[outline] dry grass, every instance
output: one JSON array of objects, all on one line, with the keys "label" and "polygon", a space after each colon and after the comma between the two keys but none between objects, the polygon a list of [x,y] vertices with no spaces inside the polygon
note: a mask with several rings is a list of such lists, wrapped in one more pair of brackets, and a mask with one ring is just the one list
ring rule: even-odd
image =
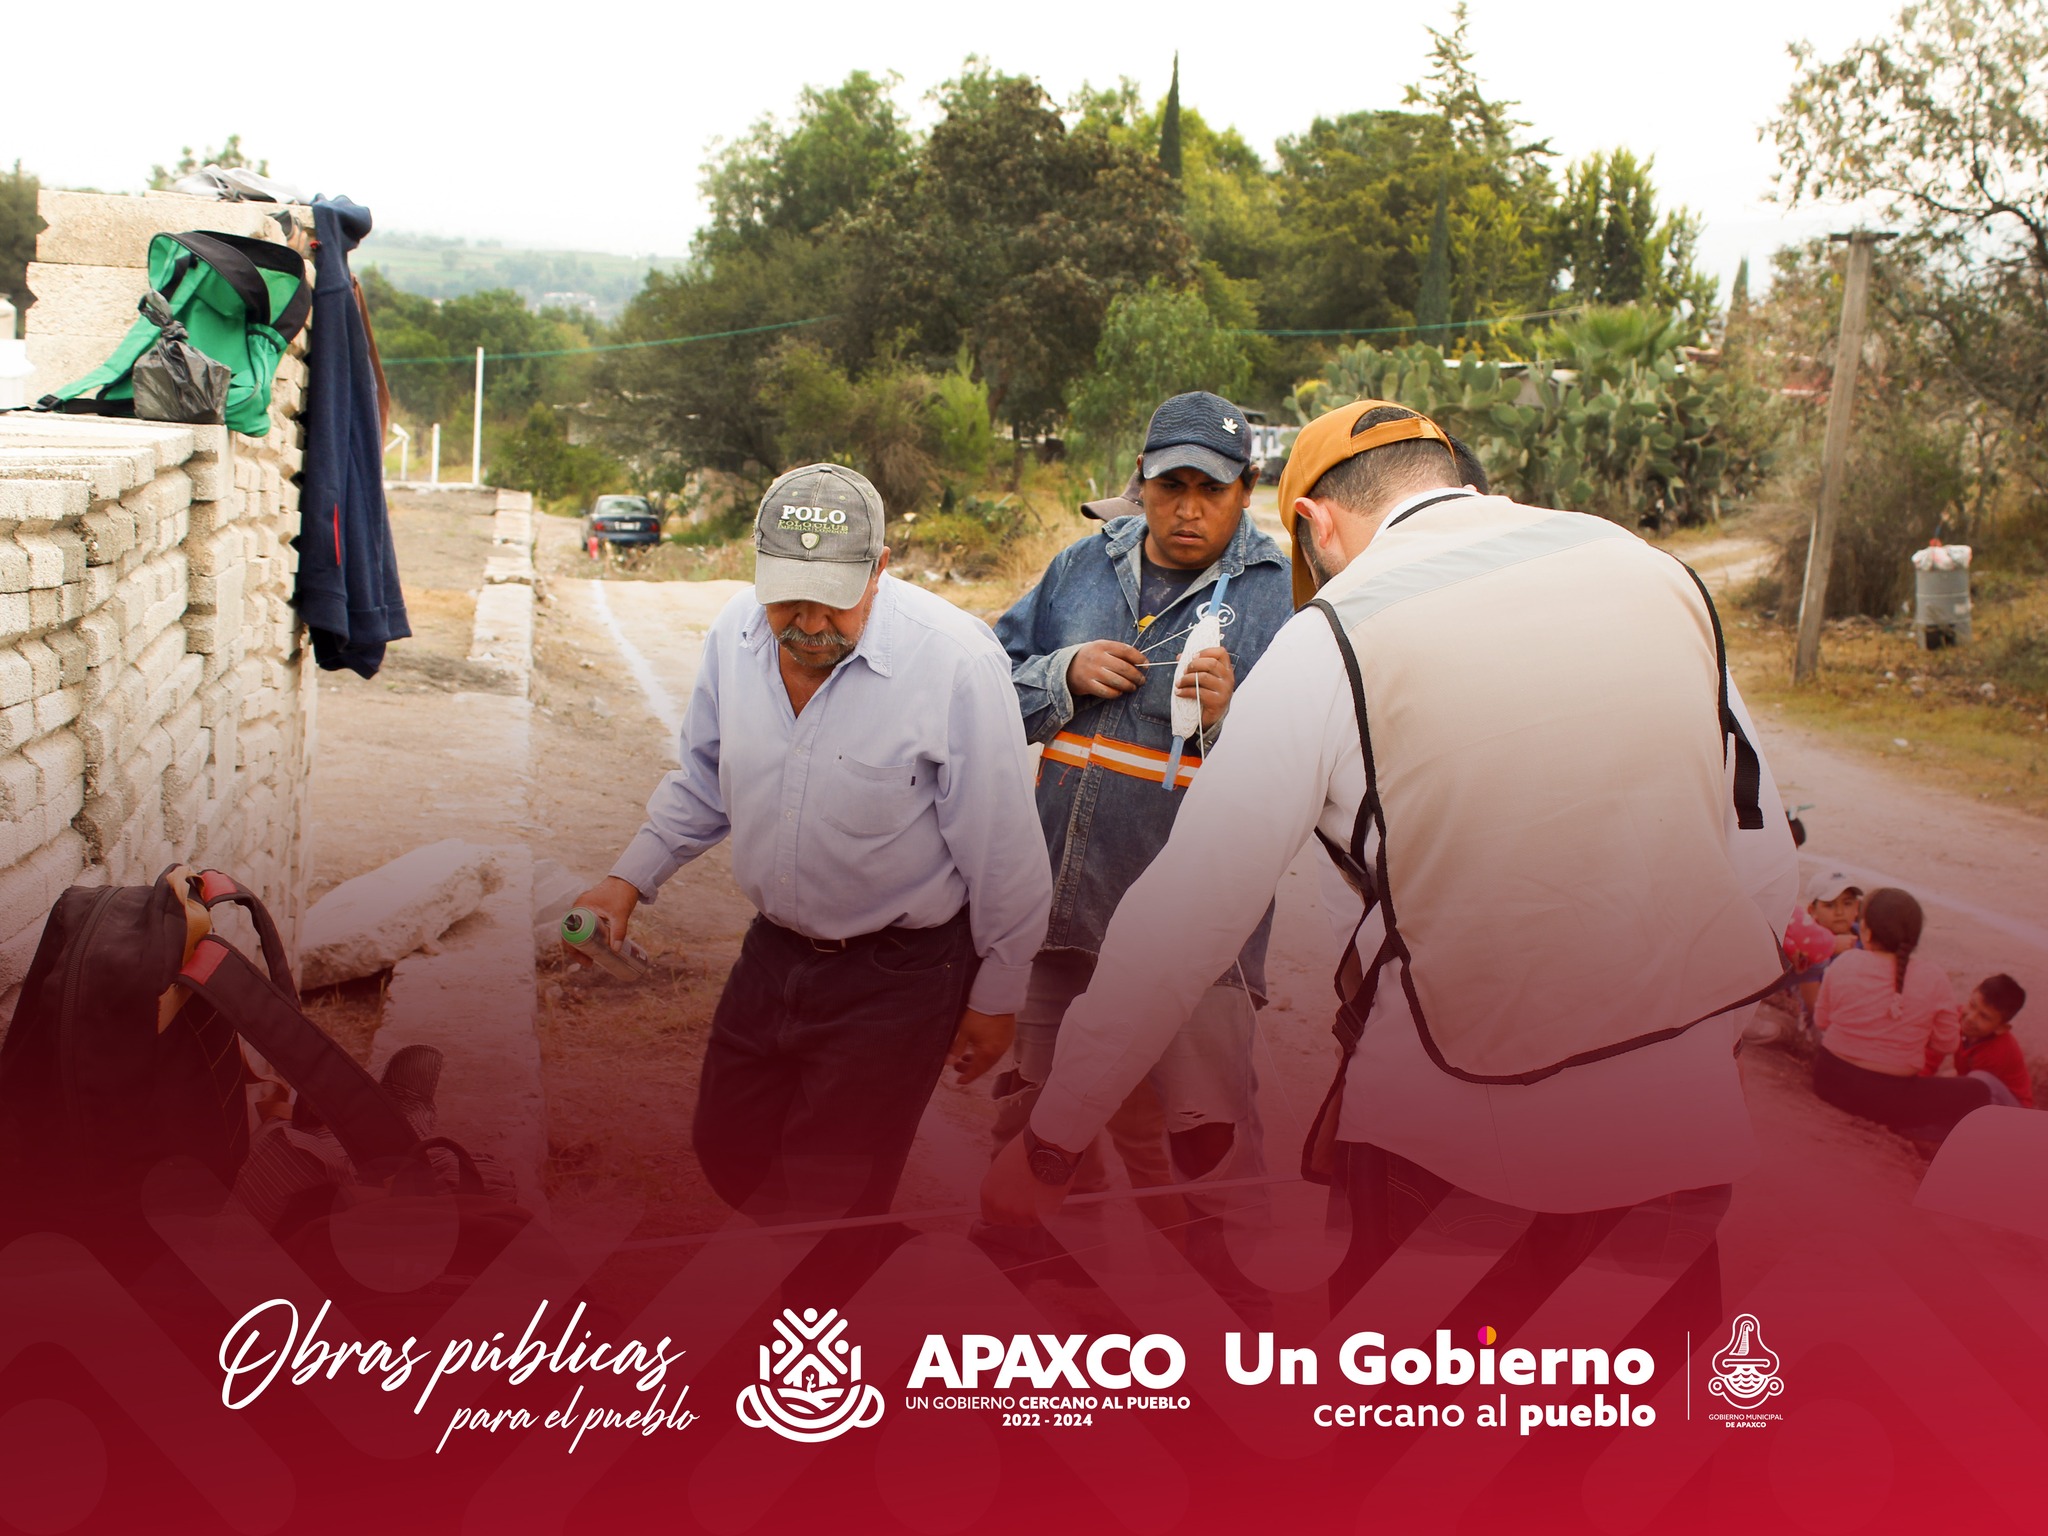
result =
[{"label": "dry grass", "polygon": [[1778,705],[1787,720],[1822,729],[1871,755],[1903,766],[1925,782],[2038,815],[2048,815],[2048,629],[2048,582],[2033,582],[2002,596],[1996,583],[1975,611],[1975,644],[1931,652],[1919,650],[1908,627],[1855,619],[1829,623],[1823,635],[1821,675],[1813,686],[1795,688],[1790,681],[1794,634],[1788,622],[1756,612],[1728,614],[1731,657],[1739,683],[1752,706]]}]

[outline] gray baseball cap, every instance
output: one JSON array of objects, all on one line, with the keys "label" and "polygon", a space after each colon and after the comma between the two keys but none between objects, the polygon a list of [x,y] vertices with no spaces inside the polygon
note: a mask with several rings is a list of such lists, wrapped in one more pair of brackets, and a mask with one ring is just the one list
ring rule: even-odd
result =
[{"label": "gray baseball cap", "polygon": [[754,540],[756,551],[755,584],[757,600],[764,604],[811,601],[836,609],[852,608],[860,602],[884,545],[885,513],[879,493],[864,476],[841,465],[820,463],[786,472],[772,484],[759,507]]},{"label": "gray baseball cap", "polygon": [[1198,391],[1175,396],[1160,405],[1149,422],[1141,458],[1144,477],[1152,480],[1176,468],[1191,467],[1221,483],[1240,478],[1250,465],[1252,429],[1241,408],[1213,393]]}]

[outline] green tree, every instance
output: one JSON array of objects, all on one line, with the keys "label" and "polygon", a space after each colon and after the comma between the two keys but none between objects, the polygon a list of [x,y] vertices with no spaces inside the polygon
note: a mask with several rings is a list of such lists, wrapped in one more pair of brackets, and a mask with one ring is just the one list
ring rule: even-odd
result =
[{"label": "green tree", "polygon": [[1121,484],[1120,459],[1160,402],[1176,394],[1201,388],[1231,398],[1240,395],[1249,379],[1249,364],[1242,338],[1219,325],[1199,291],[1170,289],[1155,280],[1141,290],[1120,295],[1111,305],[1101,331],[1092,369],[1073,391],[1069,414],[1093,451],[1101,454],[1111,488]]},{"label": "green tree", "polygon": [[1908,333],[1926,343],[1924,364],[2001,419],[1999,461],[2032,481],[2036,518],[2048,522],[2048,451],[2038,426],[2048,415],[2048,85],[2048,0],[1926,0],[1902,10],[1889,34],[1858,42],[1833,61],[1822,61],[1809,43],[1793,45],[1798,72],[1777,117],[1763,130],[1782,160],[1776,195],[1791,207],[1818,200],[1875,200],[1908,237],[1877,263],[1913,280],[1892,285],[1888,302]]},{"label": "green tree", "polygon": [[469,414],[474,392],[474,352],[481,345],[490,356],[485,371],[485,414],[502,419],[523,418],[535,402],[560,403],[581,398],[591,365],[589,358],[511,356],[588,347],[596,337],[594,323],[584,316],[555,311],[536,314],[510,289],[489,290],[442,301],[400,290],[373,267],[362,275],[364,293],[396,404],[417,423],[453,422]]},{"label": "green tree", "polygon": [[[643,483],[677,484],[690,472],[709,468],[763,483],[782,467],[778,421],[757,398],[763,367],[785,335],[772,327],[839,313],[845,308],[843,254],[831,241],[779,231],[754,244],[715,255],[702,251],[680,271],[653,270],[612,331],[616,342],[649,344],[603,355],[597,366],[591,407],[607,444],[631,465]],[[837,352],[842,325],[803,328]],[[714,339],[679,345],[661,345],[676,337],[709,335]]]},{"label": "green tree", "polygon": [[19,311],[25,311],[33,301],[26,282],[26,267],[34,260],[36,240],[44,225],[38,211],[39,179],[24,171],[18,159],[10,173],[0,173],[0,295],[9,298]]},{"label": "green tree", "polygon": [[492,482],[528,490],[545,503],[585,506],[599,494],[622,489],[628,483],[625,468],[597,446],[571,443],[556,410],[538,401],[529,408],[517,430],[498,437],[490,454],[489,477]]},{"label": "green tree", "polygon": [[865,474],[875,486],[891,516],[921,509],[937,488],[940,444],[933,413],[934,383],[930,376],[891,357],[882,357],[857,377],[849,374],[815,341],[794,338],[779,345],[764,366],[759,399],[776,417],[780,457],[785,464],[822,461],[843,462]]},{"label": "green tree", "polygon": [[735,244],[757,248],[775,234],[811,234],[836,217],[858,211],[882,182],[901,168],[913,148],[908,128],[892,97],[896,76],[879,79],[857,69],[839,86],[824,90],[807,87],[800,92],[795,123],[786,130],[766,115],[745,136],[715,153],[703,169],[701,189],[711,211],[711,226],[700,246],[713,251]]},{"label": "green tree", "polygon": [[1158,158],[1162,169],[1177,182],[1181,179],[1183,171],[1183,156],[1181,134],[1181,106],[1178,70],[1178,55],[1176,50],[1174,57],[1170,87],[1162,115],[1158,143]]},{"label": "green tree", "polygon": [[1451,311],[1450,278],[1449,193],[1447,186],[1439,191],[1430,227],[1426,259],[1422,270],[1416,307],[1417,327],[1427,331],[1441,331],[1448,326]]},{"label": "green tree", "polygon": [[938,93],[942,113],[916,161],[888,179],[862,214],[842,226],[853,263],[852,321],[860,331],[853,356],[873,355],[900,337],[910,355],[945,360],[966,345],[977,377],[988,381],[991,413],[1010,425],[1020,457],[1025,440],[1058,419],[1067,389],[1091,364],[1104,316],[1114,298],[1158,276],[1180,284],[1194,276],[1194,252],[1175,206],[1175,188],[1153,155],[1086,120],[1070,132],[1038,83],[973,61]]},{"label": "green tree", "polygon": [[230,134],[220,148],[208,150],[196,157],[191,145],[183,147],[178,163],[168,169],[160,164],[152,166],[149,184],[151,190],[168,190],[180,178],[210,164],[228,168],[248,168],[260,175],[269,175],[269,161],[251,159],[242,148],[239,134]]},{"label": "green tree", "polygon": [[1279,146],[1285,248],[1261,294],[1262,315],[1269,326],[1320,330],[1377,329],[1418,323],[1479,322],[1540,308],[1552,280],[1544,232],[1553,195],[1546,143],[1518,137],[1527,124],[1513,115],[1514,103],[1490,99],[1478,78],[1461,6],[1449,31],[1431,30],[1430,69],[1424,80],[1406,89],[1405,103],[1422,111],[1372,111],[1316,122]]},{"label": "green tree", "polygon": [[1641,302],[1682,312],[1696,335],[1703,334],[1713,309],[1714,283],[1698,270],[1694,259],[1701,226],[1698,217],[1685,208],[1661,212],[1650,160],[1641,160],[1624,147],[1605,153],[1596,152],[1571,166],[1551,223],[1554,259],[1574,301],[1617,306]]}]

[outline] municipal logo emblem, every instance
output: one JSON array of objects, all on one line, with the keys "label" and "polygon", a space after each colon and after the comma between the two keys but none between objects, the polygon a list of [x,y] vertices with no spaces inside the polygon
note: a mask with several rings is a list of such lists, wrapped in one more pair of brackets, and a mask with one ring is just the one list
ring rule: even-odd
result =
[{"label": "municipal logo emblem", "polygon": [[885,1406],[880,1388],[861,1382],[861,1350],[843,1339],[848,1323],[836,1310],[786,1308],[774,1324],[778,1338],[760,1349],[760,1380],[743,1388],[735,1404],[739,1419],[749,1427],[769,1429],[791,1441],[818,1442],[833,1439],[851,1429],[871,1427],[881,1419]]},{"label": "municipal logo emblem", "polygon": [[816,531],[805,530],[799,535],[802,546],[808,549],[815,549],[820,544],[820,536]]},{"label": "municipal logo emblem", "polygon": [[1712,1358],[1713,1374],[1708,1383],[1708,1392],[1725,1400],[1731,1407],[1746,1411],[1756,1409],[1783,1391],[1779,1356],[1764,1345],[1757,1317],[1743,1313],[1734,1320],[1729,1343]]}]

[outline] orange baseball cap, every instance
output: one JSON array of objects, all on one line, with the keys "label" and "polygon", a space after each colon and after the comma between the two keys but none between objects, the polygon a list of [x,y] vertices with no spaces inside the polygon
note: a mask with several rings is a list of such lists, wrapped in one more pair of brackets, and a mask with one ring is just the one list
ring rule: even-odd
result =
[{"label": "orange baseball cap", "polygon": [[1315,581],[1304,556],[1293,510],[1295,501],[1305,496],[1330,469],[1354,456],[1393,443],[1425,439],[1437,441],[1456,457],[1450,438],[1433,420],[1419,414],[1380,424],[1358,433],[1355,429],[1360,417],[1377,408],[1409,409],[1389,400],[1365,399],[1337,408],[1303,427],[1294,442],[1278,488],[1279,515],[1291,539],[1295,606],[1304,606],[1315,596]]}]

